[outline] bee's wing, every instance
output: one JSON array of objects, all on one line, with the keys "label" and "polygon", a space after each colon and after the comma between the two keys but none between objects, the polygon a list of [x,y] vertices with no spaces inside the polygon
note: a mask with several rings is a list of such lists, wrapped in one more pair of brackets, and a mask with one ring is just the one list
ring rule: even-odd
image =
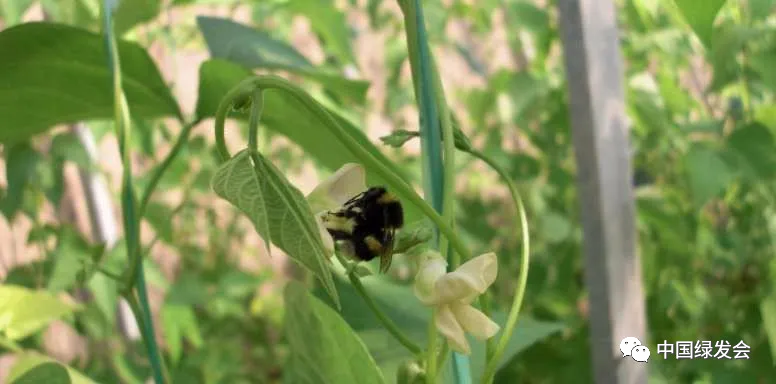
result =
[{"label": "bee's wing", "polygon": [[354,196],[343,204],[343,208],[348,208],[352,207],[357,204],[360,200],[364,198],[366,192],[362,192]]},{"label": "bee's wing", "polygon": [[395,228],[390,227],[390,224],[388,220],[388,215],[383,214],[384,224],[382,243],[383,247],[382,252],[380,256],[380,273],[386,273],[389,269],[392,263],[395,233]]}]

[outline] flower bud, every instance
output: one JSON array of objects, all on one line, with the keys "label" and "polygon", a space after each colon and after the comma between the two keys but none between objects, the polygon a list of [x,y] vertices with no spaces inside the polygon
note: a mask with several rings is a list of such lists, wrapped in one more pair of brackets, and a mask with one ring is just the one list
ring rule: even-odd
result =
[{"label": "flower bud", "polygon": [[415,361],[409,361],[402,364],[399,368],[397,372],[397,377],[396,384],[424,384],[426,381],[426,375],[425,370],[421,367],[419,363]]}]

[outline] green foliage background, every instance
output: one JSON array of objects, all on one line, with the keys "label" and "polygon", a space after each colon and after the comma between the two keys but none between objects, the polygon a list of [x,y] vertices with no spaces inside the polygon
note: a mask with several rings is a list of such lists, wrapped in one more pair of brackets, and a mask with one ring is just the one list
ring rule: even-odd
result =
[{"label": "green foliage background", "polygon": [[[261,254],[262,245],[240,242],[252,228],[236,209],[218,208],[210,183],[219,166],[211,140],[212,118],[224,93],[254,70],[283,74],[309,90],[363,145],[376,146],[413,181],[419,181],[419,158],[413,150],[390,148],[364,133],[369,111],[381,111],[394,129],[417,130],[416,120],[402,118],[407,108],[414,108],[413,86],[402,67],[408,66],[400,15],[380,1],[323,2],[310,0],[243,2],[208,0],[123,0],[115,14],[125,91],[134,122],[132,149],[143,165],[135,177],[141,189],[183,125],[192,123],[200,134],[190,138],[161,181],[158,189],[183,191],[179,204],[153,198],[144,218],[154,235],[143,242],[150,251],[162,244],[181,257],[176,274],[163,273],[159,256],[144,261],[149,284],[165,296],[157,315],[166,362],[176,383],[275,383],[300,361],[287,356],[297,339],[285,340],[283,328],[311,328],[303,322],[283,322],[287,313],[333,322],[330,310],[295,289],[286,293],[312,305],[285,308],[280,292],[260,289],[286,279],[279,271],[239,269],[239,260]],[[617,4],[633,152],[639,244],[648,314],[651,382],[692,383],[768,382],[776,370],[776,183],[776,0],[689,1],[619,0]],[[111,134],[112,90],[104,43],[99,33],[100,5],[97,0],[0,1],[0,140],[6,176],[0,199],[0,210],[10,224],[22,216],[33,222],[27,243],[42,250],[45,259],[9,269],[0,289],[0,313],[29,321],[0,323],[0,352],[26,351],[10,374],[20,384],[41,377],[59,383],[65,370],[42,354],[42,329],[59,318],[88,341],[91,358],[67,363],[70,382],[142,382],[151,372],[141,342],[126,342],[116,332],[117,285],[94,267],[120,272],[127,265],[123,245],[104,250],[65,221],[44,219],[44,205],[63,205],[65,166],[70,163],[99,171],[72,135],[49,128],[82,120],[101,138]],[[483,86],[448,88],[455,117],[476,146],[506,168],[527,199],[533,254],[524,312],[496,381],[500,383],[563,383],[592,381],[586,292],[582,276],[581,233],[566,83],[556,1],[471,1],[423,2],[432,47],[463,63]],[[482,169],[474,159],[462,154],[459,159],[458,230],[476,254],[493,249],[500,257],[500,272],[493,296],[497,308],[508,309],[519,266],[520,239],[513,228],[506,188],[493,189],[495,175]],[[296,173],[312,163],[322,176],[354,158],[291,98],[268,92],[262,120],[264,153],[280,170]],[[345,322],[359,336],[343,350],[370,353],[390,383],[397,367],[410,356],[385,333],[348,284],[335,276]],[[366,96],[369,83],[342,75],[348,66],[357,65],[355,39],[363,32],[346,17],[356,13],[366,17],[369,29],[387,33],[385,105],[373,105]],[[187,117],[148,51],[155,43],[174,53],[183,47],[209,51],[209,58],[198,68],[199,86],[194,115]],[[428,314],[408,296],[409,262],[398,256],[394,276],[364,282],[393,319],[411,335],[423,339]],[[656,344],[663,341],[744,341],[751,347],[750,360],[664,360],[656,355]],[[321,46],[324,59],[317,64],[291,45],[292,20],[304,18]],[[165,15],[199,6],[230,14],[250,10],[251,26],[208,15],[182,21]],[[494,66],[479,45],[491,38],[494,30],[503,30],[512,67]],[[87,290],[91,299],[76,306],[59,302],[54,294]],[[52,23],[20,23],[28,7],[40,5]],[[349,338],[338,322],[320,337]],[[471,370],[481,372],[482,345],[475,347]],[[466,25],[466,38],[446,32],[455,23]],[[286,376],[287,383],[324,379]],[[321,290],[315,297],[328,303]],[[503,324],[503,310],[494,317]],[[457,76],[442,72],[443,80]]]}]

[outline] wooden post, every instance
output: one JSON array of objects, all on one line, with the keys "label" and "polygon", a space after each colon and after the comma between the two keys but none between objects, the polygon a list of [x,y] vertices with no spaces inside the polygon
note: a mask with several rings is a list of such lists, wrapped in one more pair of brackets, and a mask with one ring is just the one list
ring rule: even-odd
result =
[{"label": "wooden post", "polygon": [[[635,251],[636,238],[634,197],[632,186],[629,135],[625,110],[623,76],[614,4],[612,0],[559,0],[560,22],[569,90],[573,141],[578,170],[578,185],[583,224],[586,285],[589,291],[592,359],[595,382],[602,384],[647,383],[647,364],[634,361],[631,357],[624,357],[620,350],[620,341],[626,337],[636,337],[646,345],[645,314],[640,261]],[[651,351],[651,360],[657,358],[656,351]]]}]

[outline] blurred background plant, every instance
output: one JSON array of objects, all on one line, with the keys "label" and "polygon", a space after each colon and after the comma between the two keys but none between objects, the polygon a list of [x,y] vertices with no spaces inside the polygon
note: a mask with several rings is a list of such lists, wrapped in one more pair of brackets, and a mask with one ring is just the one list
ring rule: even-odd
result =
[{"label": "blurred background plant", "polygon": [[[665,340],[745,340],[751,347],[750,360],[650,359],[650,377],[657,382],[766,382],[776,369],[776,207],[774,200],[776,105],[776,2],[769,0],[714,0],[695,7],[687,1],[619,0],[618,7],[634,155],[639,241],[647,303],[650,348]],[[532,232],[532,265],[523,313],[514,344],[495,381],[502,383],[559,383],[591,381],[586,295],[582,277],[581,235],[565,78],[555,0],[470,1],[425,1],[427,30],[455,118],[476,146],[506,169],[525,196]],[[122,64],[149,93],[127,91],[130,101],[149,107],[133,109],[133,163],[141,189],[180,133],[177,106],[197,121],[211,117],[230,80],[251,71],[279,73],[302,85],[319,100],[359,128],[394,161],[419,180],[419,144],[416,139],[397,149],[378,140],[396,130],[417,130],[417,117],[400,12],[395,1],[336,1],[124,0],[115,14],[116,33],[148,50],[163,76],[159,77],[139,58],[122,58]],[[284,313],[280,288],[292,273],[276,250],[271,260],[249,222],[212,193],[209,182],[217,166],[209,120],[203,120],[163,178],[147,210],[142,231],[151,258],[145,263],[157,333],[176,383],[230,383],[279,382],[288,350],[281,333]],[[5,334],[14,344],[1,346],[0,379],[43,355],[12,356],[17,347],[39,349],[99,382],[142,382],[151,372],[141,343],[124,341],[115,330],[116,283],[97,273],[84,288],[75,272],[93,254],[120,271],[123,248],[120,244],[103,253],[92,236],[75,166],[105,173],[116,203],[120,184],[120,164],[108,112],[82,115],[100,145],[97,163],[91,161],[75,137],[60,126],[19,144],[3,144],[0,255],[3,283],[91,297],[76,310],[54,306],[29,316],[40,324],[25,331],[5,325]],[[501,260],[493,301],[507,309],[517,280],[520,244],[506,188],[495,188],[497,175],[467,155],[458,155],[457,226],[475,255],[493,249]],[[343,159],[315,129],[315,120],[278,101],[263,116],[262,150],[305,193]],[[98,0],[0,0],[0,36],[16,24],[44,19],[100,32]],[[7,133],[31,120],[58,123],[53,105],[38,102],[27,113],[2,108],[15,96],[12,78],[2,75],[18,54],[0,37],[0,114],[6,120],[0,130]],[[385,373],[394,371],[408,356],[375,328],[375,320],[356,306],[344,306],[343,315],[360,335]],[[374,280],[381,304],[407,328],[423,324],[422,309],[406,305],[399,292]],[[78,46],[32,38],[28,44],[55,44],[54,55],[43,60],[79,62]],[[58,80],[87,102],[99,103],[99,92],[85,88],[77,77]],[[408,283],[411,267],[398,256],[390,279]],[[235,121],[226,138],[236,145],[246,142]],[[338,285],[343,302],[361,300],[345,285]]]}]

